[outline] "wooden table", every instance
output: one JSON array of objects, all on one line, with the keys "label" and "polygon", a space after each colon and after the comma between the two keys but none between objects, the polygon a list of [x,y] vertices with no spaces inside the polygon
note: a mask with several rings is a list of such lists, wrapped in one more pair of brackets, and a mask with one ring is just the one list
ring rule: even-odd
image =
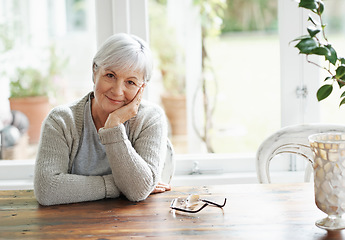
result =
[{"label": "wooden table", "polygon": [[[159,239],[263,239],[283,239],[292,240],[301,239],[305,240],[316,239],[344,239],[344,231],[338,231],[328,232],[315,226],[315,221],[326,216],[314,205],[313,185],[309,183],[302,183],[298,184],[250,184],[201,187],[176,187],[170,192],[152,195],[146,201],[134,203],[122,198],[74,204],[45,207],[38,204],[32,191],[0,191],[0,239],[133,239],[145,237]],[[177,197],[184,197],[195,192],[207,199],[221,203],[226,196],[228,200],[224,209],[208,206],[200,212],[196,214],[187,213],[181,214],[171,211],[169,207],[172,200]]]}]

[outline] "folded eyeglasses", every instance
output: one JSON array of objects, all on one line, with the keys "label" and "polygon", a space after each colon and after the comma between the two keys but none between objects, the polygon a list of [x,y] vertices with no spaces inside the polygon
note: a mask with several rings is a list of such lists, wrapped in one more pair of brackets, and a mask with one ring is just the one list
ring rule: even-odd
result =
[{"label": "folded eyeglasses", "polygon": [[225,198],[223,204],[219,204],[205,199],[201,199],[199,195],[195,194],[191,194],[193,195],[189,195],[186,199],[180,198],[176,198],[172,200],[170,207],[171,209],[189,213],[196,213],[200,211],[209,205],[214,206],[221,208],[225,206],[227,199]]}]

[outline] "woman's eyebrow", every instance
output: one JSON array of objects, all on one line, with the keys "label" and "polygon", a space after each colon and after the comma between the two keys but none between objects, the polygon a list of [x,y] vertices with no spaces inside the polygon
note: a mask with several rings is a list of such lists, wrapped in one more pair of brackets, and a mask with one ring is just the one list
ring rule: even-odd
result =
[{"label": "woman's eyebrow", "polygon": [[[140,78],[139,78],[136,76],[128,76],[130,77],[126,77],[126,79],[132,79],[142,82],[143,82],[145,81],[141,81]],[[117,75],[115,71],[111,69],[107,68],[103,69],[107,72],[108,71],[112,73],[117,77]]]},{"label": "woman's eyebrow", "polygon": [[129,76],[131,77],[127,77],[127,79],[134,79],[139,81],[139,79],[135,76]]},{"label": "woman's eyebrow", "polygon": [[110,69],[106,68],[105,69],[104,68],[105,72],[110,72],[116,76],[117,76],[116,72]]}]

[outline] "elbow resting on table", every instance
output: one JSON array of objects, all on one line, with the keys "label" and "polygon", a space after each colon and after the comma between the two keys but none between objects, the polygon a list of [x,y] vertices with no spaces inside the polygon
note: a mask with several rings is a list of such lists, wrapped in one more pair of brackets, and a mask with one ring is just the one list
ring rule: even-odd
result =
[{"label": "elbow resting on table", "polygon": [[122,192],[129,201],[135,202],[139,202],[145,200],[150,195],[154,188],[155,187],[148,187],[147,189],[143,189],[140,191],[132,191],[134,190],[127,192]]},{"label": "elbow resting on table", "polygon": [[35,188],[34,191],[34,192],[36,199],[40,205],[47,206],[54,205],[54,202],[53,204],[52,199],[44,197],[44,194],[43,194]]},{"label": "elbow resting on table", "polygon": [[150,194],[151,193],[141,192],[143,193],[138,193],[134,195],[125,195],[128,200],[134,202],[139,202],[145,200]]},{"label": "elbow resting on table", "polygon": [[50,191],[46,190],[48,189],[46,185],[43,185],[35,183],[34,186],[34,194],[36,199],[40,205],[47,206],[55,205],[60,204],[64,204],[69,203],[62,200],[57,193],[57,191]]}]

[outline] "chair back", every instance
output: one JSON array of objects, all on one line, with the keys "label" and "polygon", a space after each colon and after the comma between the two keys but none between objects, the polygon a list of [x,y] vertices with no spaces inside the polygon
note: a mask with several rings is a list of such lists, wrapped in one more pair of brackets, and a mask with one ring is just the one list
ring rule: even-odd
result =
[{"label": "chair back", "polygon": [[175,170],[175,165],[174,152],[172,144],[168,138],[167,147],[167,149],[166,156],[164,164],[161,175],[161,181],[164,183],[170,183],[174,174]]},{"label": "chair back", "polygon": [[333,124],[311,123],[313,124],[301,124],[293,125],[282,128],[265,139],[259,147],[256,154],[256,162],[257,178],[260,183],[271,183],[269,168],[270,162],[276,155],[284,153],[296,154],[306,159],[309,163],[306,168],[304,179],[306,182],[310,181],[313,159],[312,153],[309,142],[308,137],[313,134],[327,132],[345,132],[345,125]]}]

